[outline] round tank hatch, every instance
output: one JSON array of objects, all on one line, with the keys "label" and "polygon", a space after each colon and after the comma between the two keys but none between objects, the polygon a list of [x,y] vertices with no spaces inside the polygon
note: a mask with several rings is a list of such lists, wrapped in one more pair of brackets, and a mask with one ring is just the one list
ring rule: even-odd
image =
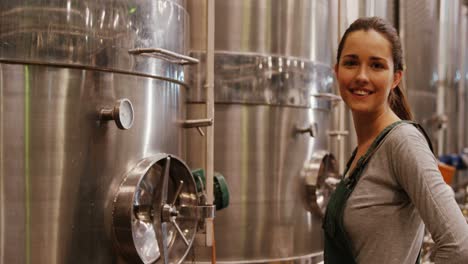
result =
[{"label": "round tank hatch", "polygon": [[165,154],[160,154],[143,160],[127,174],[121,185],[114,201],[113,226],[117,248],[128,261],[132,263],[181,263],[189,251],[195,236],[198,221],[197,214],[198,197],[194,180],[190,171],[183,161],[174,156]]},{"label": "round tank hatch", "polygon": [[323,217],[330,197],[335,188],[336,184],[340,181],[340,176],[338,170],[338,165],[334,155],[324,151],[320,151],[313,154],[311,159],[307,162],[301,172],[305,191],[304,196],[305,203],[307,210],[318,216]]}]

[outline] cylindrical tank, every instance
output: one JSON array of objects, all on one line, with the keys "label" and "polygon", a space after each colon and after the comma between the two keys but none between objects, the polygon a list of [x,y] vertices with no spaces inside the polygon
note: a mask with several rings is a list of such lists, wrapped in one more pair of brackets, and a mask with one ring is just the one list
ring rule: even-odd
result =
[{"label": "cylindrical tank", "polygon": [[[459,84],[461,77],[460,67],[462,60],[461,39],[466,36],[461,33],[462,17],[462,2],[458,0],[452,1],[439,0],[439,1],[420,0],[416,1],[400,1],[400,34],[402,39],[406,62],[406,70],[405,83],[407,88],[408,98],[417,122],[421,123],[431,137],[438,155],[460,152],[459,138],[463,135],[459,135],[460,128],[459,113],[464,111],[460,108],[459,99]],[[421,46],[421,39],[426,45]]]},{"label": "cylindrical tank", "polygon": [[460,107],[458,96],[459,96],[459,83],[461,79],[461,66],[462,60],[461,39],[467,34],[463,35],[461,31],[462,21],[462,0],[447,1],[445,0],[438,0],[438,15],[437,19],[438,25],[438,48],[436,80],[436,84],[438,95],[438,109],[437,113],[443,115],[446,119],[445,129],[443,129],[441,135],[437,139],[438,154],[459,153],[461,150],[459,144],[459,138],[463,136],[458,134],[460,125],[462,125],[459,121],[459,113],[463,111]]},{"label": "cylindrical tank", "polygon": [[[187,45],[188,18],[184,0],[151,0],[146,1],[102,0],[79,1],[53,0],[37,1],[7,0],[0,3],[0,263],[127,263],[114,240],[116,233],[123,234],[125,230],[114,230],[119,209],[115,204],[124,198],[124,194],[119,194],[119,185],[126,187],[131,179],[122,184],[124,178],[138,164],[147,169],[159,162],[154,158],[139,162],[160,152],[183,156],[183,138],[180,123],[185,117],[185,91],[182,66]],[[180,193],[192,201],[190,181],[186,181]],[[181,223],[187,238],[195,234],[187,229],[194,226]],[[174,193],[175,185],[169,180],[169,195]],[[169,168],[168,157],[161,161]],[[183,163],[173,162],[174,166],[184,167]],[[164,175],[177,172],[171,168]],[[168,232],[176,233],[175,229],[171,227]]]},{"label": "cylindrical tank", "polygon": [[[329,1],[285,0],[242,1],[216,0],[215,5],[215,77],[214,168],[225,175],[230,187],[231,200],[228,208],[215,214],[215,231],[218,263],[260,263],[306,261],[313,263],[321,257],[323,249],[321,218],[311,210],[305,198],[308,173],[310,162],[327,149],[331,107],[337,97],[332,94],[333,83],[333,72],[331,66],[331,10]],[[199,11],[205,9],[206,1],[189,1],[188,8],[191,18],[191,55],[200,59],[201,65],[187,72],[190,86],[187,110],[189,118],[203,118],[205,111],[204,66],[206,47],[205,14]],[[204,146],[198,133],[188,133],[187,159],[191,165],[204,166],[204,156],[196,152]]]},{"label": "cylindrical tank", "polygon": [[[437,32],[438,26],[437,19],[438,15],[437,1],[431,1],[419,0],[417,1],[400,1],[399,18],[400,35],[404,52],[406,68],[404,79],[405,86],[407,91],[408,99],[416,121],[423,125],[433,141],[435,140],[435,131],[429,122],[437,114],[437,88],[435,79],[437,70],[437,55],[433,52],[437,50]],[[421,40],[427,44],[422,46],[418,44]],[[434,54],[428,57],[427,54]]]}]

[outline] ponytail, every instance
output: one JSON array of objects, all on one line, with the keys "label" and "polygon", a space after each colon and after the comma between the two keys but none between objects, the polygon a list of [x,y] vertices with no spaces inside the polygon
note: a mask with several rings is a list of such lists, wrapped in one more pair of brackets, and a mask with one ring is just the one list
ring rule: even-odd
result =
[{"label": "ponytail", "polygon": [[392,110],[400,119],[405,120],[413,120],[413,116],[408,103],[406,97],[403,92],[399,86],[396,86],[395,88],[391,90],[388,100],[390,107]]}]

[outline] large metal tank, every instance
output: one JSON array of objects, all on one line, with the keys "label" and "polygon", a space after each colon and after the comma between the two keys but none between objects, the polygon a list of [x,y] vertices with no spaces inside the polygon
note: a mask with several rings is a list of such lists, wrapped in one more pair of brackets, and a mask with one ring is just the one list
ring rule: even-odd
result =
[{"label": "large metal tank", "polygon": [[[185,91],[182,64],[194,61],[182,55],[187,47],[188,18],[184,0],[146,1],[103,0],[77,1],[54,0],[42,1],[11,0],[0,2],[0,263],[151,263],[169,248],[168,258],[178,264],[187,253],[185,242],[172,239],[156,245],[155,238],[161,234],[181,239],[172,220],[177,213],[174,206],[194,206],[197,201],[193,180],[185,164],[175,156],[183,156],[183,142],[181,122],[185,119]],[[175,220],[190,245],[193,240],[196,223],[191,217]],[[154,211],[162,204],[170,206],[159,212]],[[169,213],[170,219],[163,215]]]},{"label": "large metal tank", "polygon": [[[460,114],[465,112],[461,109],[459,83],[462,76],[461,70],[463,49],[461,45],[466,33],[462,33],[462,8],[463,2],[458,0],[452,1],[438,0],[440,1],[419,0],[417,1],[400,1],[399,19],[400,31],[407,65],[405,81],[408,93],[409,102],[414,113],[415,119],[425,127],[435,146],[438,155],[452,153],[457,153],[461,150],[460,137],[465,137],[459,132],[464,129]],[[421,39],[426,44],[421,46]]]},{"label": "large metal tank", "polygon": [[[436,140],[436,131],[432,126],[431,122],[437,113],[437,88],[436,84],[437,60],[437,53],[433,52],[437,50],[437,35],[438,25],[437,20],[438,14],[437,1],[430,1],[420,0],[418,1],[400,1],[400,19],[399,24],[400,30],[400,34],[405,55],[406,73],[405,71],[404,82],[407,90],[408,100],[413,112],[416,121],[423,125],[433,140]],[[427,44],[421,46],[421,40]],[[427,56],[427,54],[432,54],[432,56]]]},{"label": "large metal tank", "polygon": [[[332,94],[333,82],[331,39],[331,9],[329,1],[288,0],[243,1],[216,0],[215,5],[215,45],[214,66],[215,70],[214,161],[214,169],[224,174],[229,184],[231,198],[230,207],[216,214],[215,236],[218,263],[253,263],[292,262],[315,263],[320,260],[323,249],[320,213],[314,213],[305,196],[308,182],[313,179],[326,155],[332,103],[338,98]],[[189,69],[187,77],[190,81],[189,98],[187,110],[189,118],[202,118],[205,112],[204,69],[207,33],[203,27],[207,15],[199,10],[205,10],[206,0],[188,1],[188,10],[191,16],[191,55],[200,59],[200,66]],[[197,133],[188,134],[187,159],[190,164],[204,165],[204,155],[198,154],[204,143]]]}]

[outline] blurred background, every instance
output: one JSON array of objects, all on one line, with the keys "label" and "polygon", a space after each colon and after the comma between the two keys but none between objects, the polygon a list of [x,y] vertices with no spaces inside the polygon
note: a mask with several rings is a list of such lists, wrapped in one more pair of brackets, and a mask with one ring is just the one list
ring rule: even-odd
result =
[{"label": "blurred background", "polygon": [[[424,127],[432,140],[445,180],[452,188],[463,213],[468,217],[468,1],[463,0],[93,0],[2,0],[0,6],[0,263],[289,263],[314,264],[323,262],[322,218],[330,195],[344,170],[345,164],[357,144],[351,114],[340,98],[333,70],[339,40],[348,26],[359,17],[378,16],[390,21],[398,31],[403,45],[405,64],[404,87],[416,121]],[[423,263],[431,263],[432,240],[427,235],[423,249]]]}]

